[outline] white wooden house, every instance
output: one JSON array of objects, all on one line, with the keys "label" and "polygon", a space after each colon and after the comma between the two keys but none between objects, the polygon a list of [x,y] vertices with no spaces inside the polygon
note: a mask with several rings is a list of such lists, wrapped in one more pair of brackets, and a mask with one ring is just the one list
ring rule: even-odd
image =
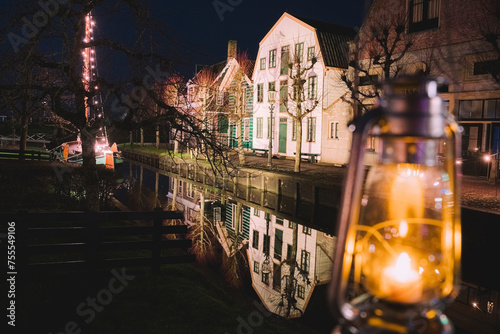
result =
[{"label": "white wooden house", "polygon": [[[349,155],[350,137],[347,130],[347,123],[352,117],[351,107],[343,98],[347,93],[347,86],[341,81],[341,74],[347,68],[348,50],[348,42],[356,36],[354,29],[333,24],[294,16],[285,12],[261,41],[253,73],[254,92],[253,135],[253,148],[268,149],[270,133],[274,133],[272,147],[273,154],[292,158],[295,157],[297,136],[295,120],[286,111],[285,104],[292,113],[294,106],[292,102],[293,92],[289,63],[299,56],[304,67],[310,65],[313,58],[318,60],[305,75],[305,99],[304,106],[312,106],[316,100],[320,103],[303,120],[302,153],[318,154],[318,160],[342,165],[346,163]],[[273,104],[269,104],[268,93],[271,89],[278,92],[279,100]],[[273,123],[270,118],[270,109],[273,105]]]}]

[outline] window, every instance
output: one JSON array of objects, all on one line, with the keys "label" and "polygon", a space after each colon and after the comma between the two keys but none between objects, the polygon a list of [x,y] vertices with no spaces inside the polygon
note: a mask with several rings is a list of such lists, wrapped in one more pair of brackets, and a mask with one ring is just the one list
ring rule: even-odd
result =
[{"label": "window", "polygon": [[303,58],[304,43],[298,43],[296,44],[295,45],[295,59],[301,62],[302,62]]},{"label": "window", "polygon": [[281,292],[281,266],[277,266],[273,273],[273,289],[278,292]]},{"label": "window", "polygon": [[273,134],[273,139],[274,137],[274,130],[273,132],[274,126],[274,116],[271,120],[271,117],[268,117],[268,129],[267,138],[269,139],[271,134]]},{"label": "window", "polygon": [[330,122],[330,133],[329,138],[332,139],[339,139],[338,134],[338,130],[339,122]]},{"label": "window", "polygon": [[181,198],[183,195],[183,182],[184,181],[180,180],[178,182],[178,194]]},{"label": "window", "polygon": [[298,298],[303,299],[305,298],[305,289],[303,285],[298,285],[297,290],[297,294]]},{"label": "window", "polygon": [[275,233],[274,250],[274,258],[280,261],[281,261],[282,252],[283,244],[283,231],[278,229],[275,229]]},{"label": "window", "polygon": [[258,274],[259,274],[260,270],[260,266],[259,262],[255,261],[254,262],[253,271]]},{"label": "window", "polygon": [[262,282],[267,285],[269,284],[269,273],[266,273],[262,272]]},{"label": "window", "polygon": [[308,117],[307,120],[307,142],[315,142],[316,126],[316,117]]},{"label": "window", "polygon": [[281,49],[281,58],[280,75],[288,75],[289,67],[289,46],[283,46]]},{"label": "window", "polygon": [[293,118],[292,125],[292,141],[296,141],[297,139],[297,121],[294,119]]},{"label": "window", "polygon": [[307,52],[307,60],[310,61],[315,57],[315,46],[311,46],[313,47],[308,47]]},{"label": "window", "polygon": [[280,112],[285,112],[287,111],[288,97],[288,82],[287,80],[284,80],[280,81]]},{"label": "window", "polygon": [[283,225],[283,219],[277,218],[276,219],[276,224],[284,226]]},{"label": "window", "polygon": [[364,86],[375,85],[378,81],[378,75],[374,74],[375,75],[367,75],[359,76],[359,86]]},{"label": "window", "polygon": [[289,261],[292,257],[292,254],[293,246],[289,244],[287,244],[287,258]]},{"label": "window", "polygon": [[194,198],[194,188],[195,188],[192,183],[188,183],[186,187],[186,196],[190,198]]},{"label": "window", "polygon": [[440,0],[409,0],[409,32],[416,32],[431,29],[438,28],[439,18],[439,14]]},{"label": "window", "polygon": [[224,98],[224,92],[219,90],[218,90],[216,94],[216,104],[217,106],[221,106],[223,104]]},{"label": "window", "polygon": [[308,99],[313,100],[317,99],[317,76],[313,76],[308,78]]},{"label": "window", "polygon": [[294,222],[290,221],[288,223],[288,227],[291,228],[293,228],[295,224]]},{"label": "window", "polygon": [[303,226],[303,233],[307,235],[311,235],[312,228],[311,230],[311,228],[307,226]]},{"label": "window", "polygon": [[265,70],[266,68],[266,58],[264,57],[265,58],[260,58],[260,70]]},{"label": "window", "polygon": [[269,51],[269,68],[275,68],[276,66],[276,49],[274,49]]},{"label": "window", "polygon": [[270,82],[267,85],[267,91],[269,92],[273,91],[272,92],[276,91],[276,83],[275,85],[274,81]]},{"label": "window", "polygon": [[263,83],[259,83],[261,84],[257,84],[257,102],[263,102]]},{"label": "window", "polygon": [[307,250],[302,250],[301,253],[301,269],[306,272],[309,273],[310,267],[310,252],[306,251]]},{"label": "window", "polygon": [[263,119],[264,118],[260,117],[255,120],[257,121],[256,128],[256,138],[263,138]]},{"label": "window", "polygon": [[479,62],[475,62],[473,68],[473,75],[477,75],[494,74],[499,72],[500,68],[500,60],[496,58],[496,60],[483,61]]},{"label": "window", "polygon": [[270,247],[270,236],[266,234],[264,234],[263,237],[263,252],[265,255],[269,255]]},{"label": "window", "polygon": [[213,218],[215,222],[217,222],[222,221],[221,208],[222,207],[214,207],[213,210]]},{"label": "window", "polygon": [[244,142],[248,142],[249,140],[250,124],[250,120],[249,118],[245,118],[244,120],[243,118],[243,125],[244,129],[243,136],[243,140]]},{"label": "window", "polygon": [[260,210],[256,208],[254,208],[254,216],[260,216]]},{"label": "window", "polygon": [[459,101],[459,109],[458,113],[459,117],[459,120],[478,119],[500,119],[500,99],[489,99],[485,100],[463,100]]},{"label": "window", "polygon": [[259,248],[259,231],[255,230],[253,230],[252,247],[252,248],[257,249]]},{"label": "window", "polygon": [[482,100],[461,100],[463,101],[459,101],[459,119],[478,119],[482,118]]},{"label": "window", "polygon": [[262,273],[262,283],[266,284],[264,285],[269,285],[269,273]]}]

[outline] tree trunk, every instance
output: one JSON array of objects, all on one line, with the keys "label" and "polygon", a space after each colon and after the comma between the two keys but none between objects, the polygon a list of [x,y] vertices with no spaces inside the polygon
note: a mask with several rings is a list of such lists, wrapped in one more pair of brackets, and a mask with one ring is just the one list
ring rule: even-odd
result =
[{"label": "tree trunk", "polygon": [[140,145],[143,146],[144,146],[144,130],[141,126],[140,131]]},{"label": "tree trunk", "polygon": [[131,130],[129,134],[129,139],[130,145],[132,148],[133,144],[133,131]]},{"label": "tree trunk", "polygon": [[238,147],[239,165],[243,167],[246,163],[243,144],[243,138],[242,123],[241,116],[236,123],[236,137],[238,141]]},{"label": "tree trunk", "polygon": [[160,128],[158,124],[156,127],[156,146],[155,144],[156,149],[159,149],[160,145]]},{"label": "tree trunk", "polygon": [[21,129],[19,147],[19,160],[24,162],[25,158],[25,153],[27,146],[27,140],[29,121],[29,117],[25,115],[21,115]]},{"label": "tree trunk", "polygon": [[201,190],[200,193],[200,222],[201,226],[200,233],[200,243],[203,244],[204,240],[204,225],[205,221],[204,220],[205,216],[204,203],[205,203],[204,190]]},{"label": "tree trunk", "polygon": [[82,140],[82,151],[83,165],[86,200],[86,209],[90,211],[99,211],[100,207],[99,203],[99,180],[96,166],[95,151],[95,138],[90,128],[85,127],[82,131],[81,142]]},{"label": "tree trunk", "polygon": [[179,183],[178,177],[175,177],[174,180],[173,184],[172,197],[172,210],[176,210],[176,205],[178,190],[178,181]]},{"label": "tree trunk", "polygon": [[296,121],[297,125],[297,129],[296,148],[296,155],[295,159],[294,172],[300,172],[301,157],[302,139],[302,119],[297,119]]}]

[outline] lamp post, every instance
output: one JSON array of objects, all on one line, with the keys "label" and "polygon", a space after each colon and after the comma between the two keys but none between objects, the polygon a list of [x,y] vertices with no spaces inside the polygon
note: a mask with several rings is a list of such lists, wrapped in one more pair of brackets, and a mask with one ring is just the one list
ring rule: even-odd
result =
[{"label": "lamp post", "polygon": [[[437,81],[418,77],[402,77],[383,84],[383,98],[378,107],[366,113],[354,124],[349,127],[353,132],[351,156],[345,180],[343,199],[339,219],[338,240],[330,292],[330,301],[339,318],[339,325],[333,333],[417,333],[422,329],[429,333],[452,333],[451,323],[442,312],[446,304],[452,301],[458,292],[461,248],[459,176],[457,160],[459,152],[459,127],[444,110],[442,101],[437,95]],[[378,140],[378,159],[367,173],[363,161],[368,132]]]},{"label": "lamp post", "polygon": [[268,128],[269,132],[268,159],[267,166],[270,167],[272,166],[273,146],[274,123],[273,111],[275,106],[274,106],[276,98],[276,91],[274,90],[269,90],[268,93],[268,99],[270,111],[269,130]]}]

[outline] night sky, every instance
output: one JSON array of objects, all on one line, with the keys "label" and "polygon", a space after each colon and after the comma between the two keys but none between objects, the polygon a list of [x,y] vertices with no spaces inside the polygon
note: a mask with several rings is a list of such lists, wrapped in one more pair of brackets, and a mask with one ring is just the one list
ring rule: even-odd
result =
[{"label": "night sky", "polygon": [[[167,33],[159,39],[163,48],[172,53],[172,60],[183,74],[189,76],[194,73],[195,64],[209,65],[225,60],[227,55],[227,40],[237,40],[239,51],[247,52],[250,59],[255,59],[258,49],[259,43],[284,12],[296,15],[352,27],[359,27],[372,0],[309,0],[305,1],[289,0],[149,0],[152,18],[161,25],[161,29]],[[97,28],[96,37],[107,37],[123,44],[138,45],[150,38],[145,34],[138,38],[133,19],[122,1],[104,1],[104,5],[94,12]],[[121,72],[127,72],[127,61],[114,54],[104,54],[97,50],[100,71],[112,68],[115,76],[120,76]],[[0,3],[0,11],[5,15],[13,15],[15,8],[30,9],[34,12],[41,11],[39,1],[33,0],[22,2],[15,0],[5,0]],[[56,50],[60,48],[55,40],[52,46],[49,41],[44,41],[45,48]],[[15,28],[19,34],[21,23]],[[47,0],[43,3],[53,2],[53,0]],[[27,15],[30,20],[33,13]],[[6,39],[2,39],[4,43],[9,43]],[[128,80],[125,74],[123,80]]]},{"label": "night sky", "polygon": [[194,64],[211,64],[224,60],[227,54],[227,42],[231,39],[238,40],[238,51],[247,51],[251,60],[256,57],[259,43],[284,12],[299,16],[307,17],[353,27],[359,27],[370,0],[309,0],[305,1],[289,0],[195,0],[193,1],[152,1],[153,13],[157,19],[161,19],[172,29],[171,33],[185,61]]}]

